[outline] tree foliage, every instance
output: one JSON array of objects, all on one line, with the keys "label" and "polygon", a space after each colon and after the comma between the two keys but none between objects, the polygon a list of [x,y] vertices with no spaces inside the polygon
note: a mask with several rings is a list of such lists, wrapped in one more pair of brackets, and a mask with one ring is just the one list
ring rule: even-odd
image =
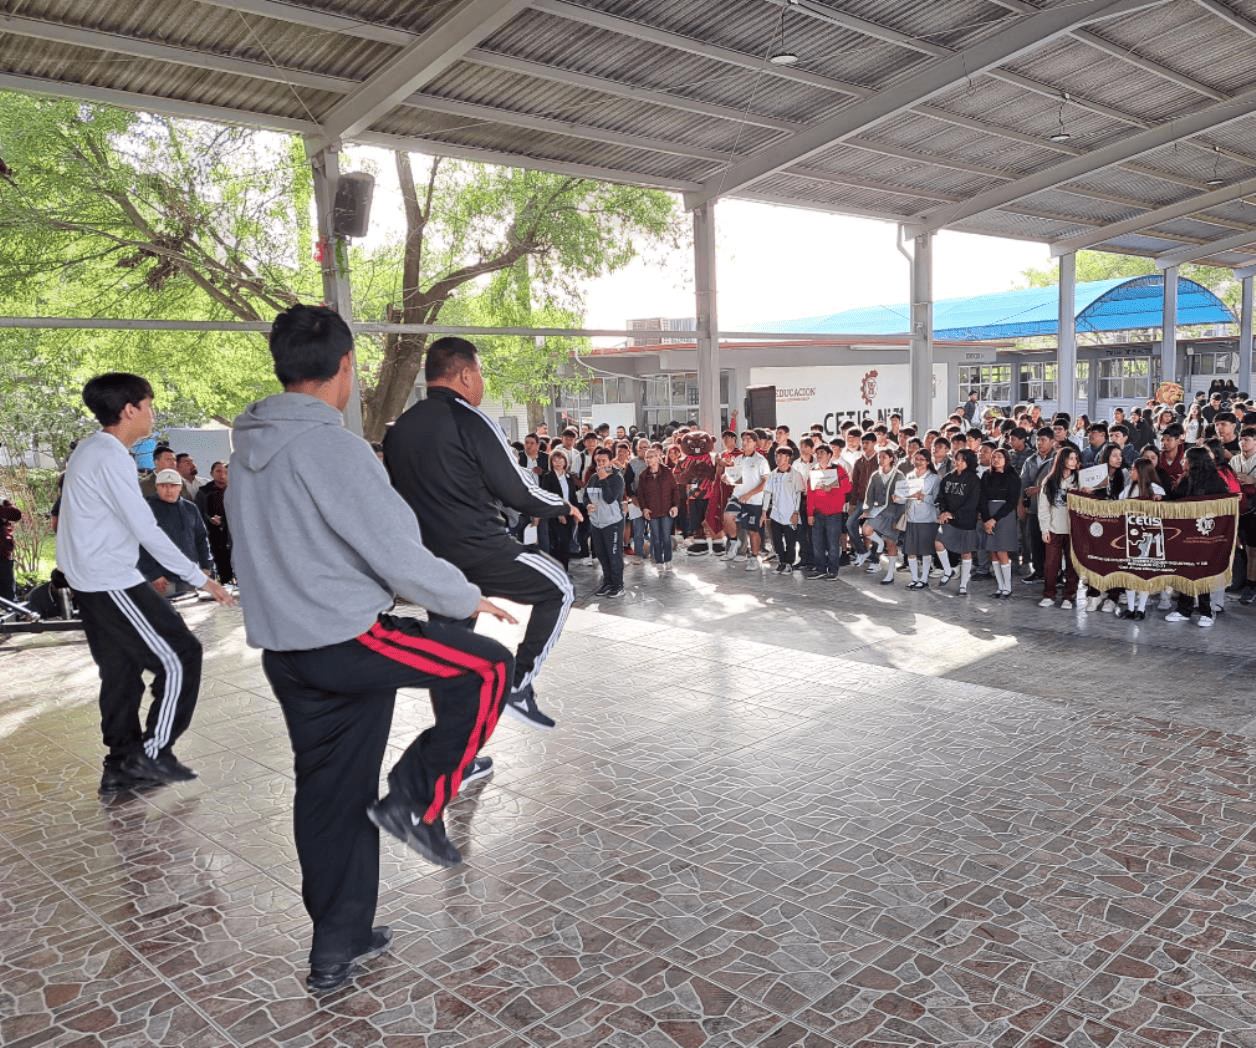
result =
[{"label": "tree foliage", "polygon": [[[0,92],[0,155],[8,172],[0,182],[0,310],[21,315],[265,321],[294,301],[321,301],[321,279],[313,258],[312,185],[303,143],[293,136],[180,120],[75,102]],[[404,230],[380,248],[351,251],[357,319],[492,326],[579,326],[582,280],[625,266],[644,242],[676,241],[681,229],[674,200],[663,193],[569,177],[392,154],[401,189]],[[249,401],[276,389],[263,337],[217,332],[93,331],[20,333],[22,370],[55,365],[67,389],[95,370],[130,370],[172,389],[206,415],[228,419]],[[359,342],[367,435],[376,439],[404,406],[419,370],[427,336],[406,334]],[[558,382],[571,342],[548,339],[543,347],[520,338],[483,341],[490,392],[509,400],[540,399]]]},{"label": "tree foliage", "polygon": [[[400,264],[393,286],[378,300],[384,320],[417,324],[448,324],[455,313],[482,318],[493,326],[558,326],[544,318],[578,316],[581,280],[620,268],[633,258],[644,240],[677,241],[681,232],[674,200],[661,192],[547,173],[469,164],[438,158],[425,158],[417,174],[410,154],[397,151],[393,156],[402,196],[405,228],[399,248]],[[378,439],[387,423],[400,413],[414,385],[429,335],[394,333],[383,340],[378,371],[364,397],[364,427],[368,438]],[[529,400],[556,383],[568,346],[556,339],[539,348],[515,340],[484,345],[494,362],[487,376],[492,391],[512,399]]]}]

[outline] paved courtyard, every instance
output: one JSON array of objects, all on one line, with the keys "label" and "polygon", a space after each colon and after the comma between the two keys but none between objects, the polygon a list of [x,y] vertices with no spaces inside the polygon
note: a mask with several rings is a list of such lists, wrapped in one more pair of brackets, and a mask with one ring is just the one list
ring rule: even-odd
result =
[{"label": "paved courtyard", "polygon": [[[861,572],[818,583],[681,556],[671,578],[631,564],[623,600],[580,598],[538,690],[560,727],[547,734],[504,720],[489,747],[498,771],[457,799],[447,821],[466,863],[438,870],[386,838],[379,920],[395,928],[394,946],[349,988],[316,1002],[303,991],[308,936],[291,836],[291,759],[283,725],[237,611],[198,604],[184,613],[206,645],[206,680],[196,717],[178,752],[202,776],[194,783],[102,801],[94,668],[77,633],[0,639],[0,1045],[37,1046],[568,1046],[843,1045],[1048,1046],[1256,1046],[1256,661],[1252,641],[1256,610],[1232,606],[1213,629],[1036,608],[1037,591],[1019,585],[1015,601],[990,601],[978,580],[970,597],[881,586]],[[425,694],[402,693],[394,725],[394,755],[430,719]],[[578,592],[597,587],[595,571],[577,567]]]}]

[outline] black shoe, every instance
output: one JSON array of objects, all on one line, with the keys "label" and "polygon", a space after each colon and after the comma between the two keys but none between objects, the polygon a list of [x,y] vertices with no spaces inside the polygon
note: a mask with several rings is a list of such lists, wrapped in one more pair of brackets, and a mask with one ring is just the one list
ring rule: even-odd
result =
[{"label": "black shoe", "polygon": [[1043,576],[1037,573],[1033,573],[1026,576],[1022,576],[1020,580],[1023,584],[1030,585],[1040,583],[1043,581]]},{"label": "black shoe", "polygon": [[180,773],[149,757],[144,751],[140,750],[123,759],[120,768],[121,772],[137,780],[146,780],[161,784],[168,784],[180,781],[187,781]]},{"label": "black shoe", "polygon": [[555,727],[555,721],[538,709],[533,688],[529,684],[512,692],[508,695],[505,705],[505,711],[514,717],[532,726],[548,730]]},{"label": "black shoe", "polygon": [[121,760],[106,759],[103,770],[99,789],[101,793],[115,793],[142,790],[164,785],[163,781],[157,779],[138,777],[123,771]]},{"label": "black shoe", "polygon": [[367,950],[349,961],[330,965],[312,965],[306,980],[307,989],[316,996],[334,991],[349,982],[359,971],[358,964],[375,958],[385,952],[392,939],[392,930],[384,925],[372,929],[371,944]]},{"label": "black shoe", "polygon": [[609,598],[617,598],[623,596],[625,591],[623,585],[613,587],[606,592],[605,596]]},{"label": "black shoe", "polygon": [[1244,587],[1239,603],[1243,605],[1251,605],[1256,599],[1256,586],[1248,585]]},{"label": "black shoe", "polygon": [[448,867],[460,864],[462,860],[461,853],[447,838],[443,821],[439,817],[432,824],[425,823],[415,816],[404,799],[389,795],[367,806],[367,815],[377,827],[400,840],[413,850],[435,864]]},{"label": "black shoe", "polygon": [[493,773],[493,763],[491,757],[485,756],[477,756],[468,766],[462,777],[462,785],[466,785],[489,776]]},{"label": "black shoe", "polygon": [[823,572],[812,567],[810,567],[805,570],[804,577],[810,579],[822,578],[824,573]]},{"label": "black shoe", "polygon": [[593,592],[593,596],[605,596],[611,588],[608,583],[603,585]]},{"label": "black shoe", "polygon": [[850,565],[852,563],[852,559],[849,553],[842,553],[839,558],[838,566],[841,567]]},{"label": "black shoe", "polygon": [[172,780],[181,782],[194,780],[198,778],[197,773],[180,762],[174,755],[172,751],[167,751],[156,758],[156,765],[169,775]]}]

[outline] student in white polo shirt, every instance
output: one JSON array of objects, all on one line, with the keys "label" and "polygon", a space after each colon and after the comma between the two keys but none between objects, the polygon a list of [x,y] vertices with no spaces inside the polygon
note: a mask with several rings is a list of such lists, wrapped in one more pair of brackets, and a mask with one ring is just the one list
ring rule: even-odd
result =
[{"label": "student in white polo shirt", "polygon": [[[83,400],[103,428],[80,442],[65,472],[57,538],[57,561],[76,594],[90,651],[99,668],[102,737],[107,750],[100,790],[112,792],[193,779],[197,776],[174,757],[173,744],[189,725],[199,692],[202,649],[181,618],[144,578],[137,566],[141,544],[172,576],[211,594],[220,604],[234,604],[230,595],[178,549],[161,528],[140,492],[138,474],[128,448],[151,431],[153,389],[144,378],[123,372],[95,376],[83,389]],[[139,709],[144,690],[143,670],[155,673],[146,726],[141,730]]]}]

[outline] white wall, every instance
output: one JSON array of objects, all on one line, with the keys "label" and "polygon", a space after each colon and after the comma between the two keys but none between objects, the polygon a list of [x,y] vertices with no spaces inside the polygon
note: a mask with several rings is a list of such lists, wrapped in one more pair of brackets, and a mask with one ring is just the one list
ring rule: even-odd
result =
[{"label": "white wall", "polygon": [[[835,437],[842,421],[848,418],[858,420],[867,417],[888,424],[889,415],[897,413],[910,420],[909,366],[904,364],[781,367],[756,367],[749,369],[749,386],[776,386],[776,422],[788,425],[793,433],[805,432],[814,423],[824,424],[826,436]],[[933,419],[919,420],[927,429],[947,414],[948,364],[934,362]]]}]

